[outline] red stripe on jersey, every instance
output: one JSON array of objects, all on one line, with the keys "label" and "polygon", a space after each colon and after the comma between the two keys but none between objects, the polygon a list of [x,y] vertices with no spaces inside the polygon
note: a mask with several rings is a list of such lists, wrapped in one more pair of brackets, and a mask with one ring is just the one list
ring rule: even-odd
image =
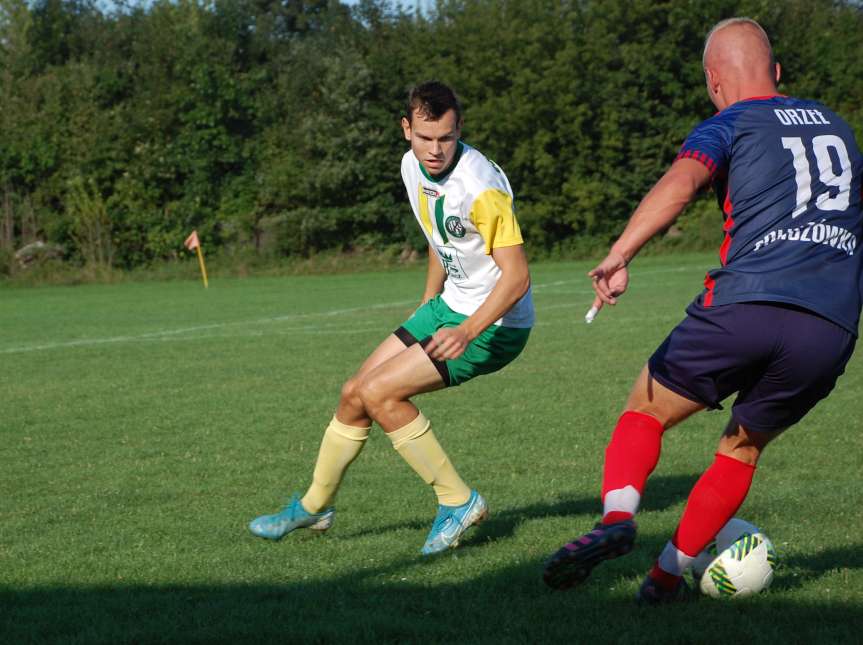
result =
[{"label": "red stripe on jersey", "polygon": [[732,241],[730,231],[734,224],[734,220],[732,215],[733,211],[733,206],[729,198],[730,191],[727,191],[723,209],[726,216],[725,222],[723,226],[723,230],[725,233],[725,237],[720,248],[720,257],[721,263],[724,267],[727,262],[727,257]]},{"label": "red stripe on jersey", "polygon": [[741,99],[741,101],[764,100],[780,97],[784,98],[788,95],[778,94],[759,96],[748,97],[744,99]]},{"label": "red stripe on jersey", "polygon": [[[728,187],[726,187],[726,194],[723,207],[723,211],[726,217],[724,222],[723,229],[725,236],[719,251],[721,264],[725,266],[727,262],[727,258],[732,240],[730,231],[734,224],[733,213],[733,206],[730,200]],[[716,281],[707,273],[704,283],[707,290],[703,302],[705,307],[711,307],[714,296],[714,292]]]},{"label": "red stripe on jersey", "polygon": [[714,293],[715,281],[708,273],[705,278],[704,283],[705,288],[706,287],[707,291],[704,298],[703,303],[705,307],[711,307]]},{"label": "red stripe on jersey", "polygon": [[700,151],[686,150],[679,153],[675,160],[689,158],[697,161],[703,164],[707,168],[711,175],[715,173],[717,166],[714,160],[704,153]]}]

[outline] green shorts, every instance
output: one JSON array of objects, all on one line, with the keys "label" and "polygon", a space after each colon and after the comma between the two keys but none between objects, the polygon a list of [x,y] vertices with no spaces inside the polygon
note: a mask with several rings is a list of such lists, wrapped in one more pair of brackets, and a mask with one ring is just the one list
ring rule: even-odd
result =
[{"label": "green shorts", "polygon": [[[492,325],[470,343],[463,354],[455,360],[433,361],[447,386],[459,385],[477,376],[498,371],[517,357],[526,345],[530,332],[530,328],[517,328]],[[451,310],[440,297],[436,296],[422,306],[401,326],[394,333],[407,347],[419,342],[424,347],[437,330],[446,327],[456,327],[468,317]]]}]

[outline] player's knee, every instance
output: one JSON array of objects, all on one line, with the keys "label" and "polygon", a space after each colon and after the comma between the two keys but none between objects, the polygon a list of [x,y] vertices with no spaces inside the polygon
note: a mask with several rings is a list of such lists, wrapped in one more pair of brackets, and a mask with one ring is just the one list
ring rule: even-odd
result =
[{"label": "player's knee", "polygon": [[362,379],[356,386],[356,395],[367,413],[374,418],[378,412],[385,408],[389,398],[386,389],[380,381],[372,377]]},{"label": "player's knee", "polygon": [[634,405],[627,405],[625,410],[622,412],[634,412],[652,417],[661,423],[664,429],[668,429],[675,424],[671,415],[659,407],[651,404],[641,405],[636,404]]},{"label": "player's knee", "polygon": [[771,440],[780,434],[782,430],[765,432],[748,430],[731,419],[719,442],[718,453],[751,465],[756,465],[765,448]]},{"label": "player's knee", "polygon": [[362,407],[362,401],[360,395],[360,379],[352,377],[345,382],[342,387],[340,399],[341,404],[357,408],[358,407]]},{"label": "player's knee", "polygon": [[746,464],[756,466],[763,449],[750,445],[733,445],[721,441],[717,453],[731,458]]}]

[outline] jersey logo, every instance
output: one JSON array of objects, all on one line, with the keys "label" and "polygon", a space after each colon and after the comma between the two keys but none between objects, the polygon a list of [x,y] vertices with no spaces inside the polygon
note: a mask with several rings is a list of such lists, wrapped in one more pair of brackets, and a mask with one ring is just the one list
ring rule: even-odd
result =
[{"label": "jersey logo", "polygon": [[451,216],[445,219],[445,230],[452,236],[458,238],[463,238],[466,233],[466,229],[458,216]]},{"label": "jersey logo", "polygon": [[438,246],[437,251],[444,269],[448,277],[453,283],[457,283],[465,281],[468,277],[461,264],[458,251],[452,247],[446,246]]},{"label": "jersey logo", "polygon": [[439,192],[432,188],[426,187],[427,186],[422,186],[422,191],[426,196],[430,197],[435,198],[439,197]]}]

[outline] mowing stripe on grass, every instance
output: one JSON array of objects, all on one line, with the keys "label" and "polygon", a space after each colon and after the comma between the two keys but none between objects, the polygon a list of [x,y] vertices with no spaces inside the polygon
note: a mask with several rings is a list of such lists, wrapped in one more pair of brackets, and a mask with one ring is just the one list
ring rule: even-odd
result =
[{"label": "mowing stripe on grass", "polygon": [[[318,317],[327,317],[406,306],[415,303],[415,299],[398,301],[315,312],[299,313],[241,321],[219,322],[182,328],[158,330],[141,334],[78,339],[74,340],[49,342],[36,345],[26,345],[0,349],[0,355],[92,346],[105,344],[126,343],[154,340],[168,340],[168,337],[232,327],[269,324]],[[661,273],[676,273],[694,270],[693,266],[681,266],[672,268],[648,270],[639,273],[639,275],[649,275]],[[534,291],[583,281],[579,279],[561,280],[533,285]],[[585,288],[566,292],[573,295],[582,295],[593,294],[592,289]],[[546,307],[545,309],[580,306],[584,303],[567,303]],[[299,329],[306,333],[340,333],[331,331],[325,332],[306,327]],[[361,331],[356,329],[350,331]]]}]

